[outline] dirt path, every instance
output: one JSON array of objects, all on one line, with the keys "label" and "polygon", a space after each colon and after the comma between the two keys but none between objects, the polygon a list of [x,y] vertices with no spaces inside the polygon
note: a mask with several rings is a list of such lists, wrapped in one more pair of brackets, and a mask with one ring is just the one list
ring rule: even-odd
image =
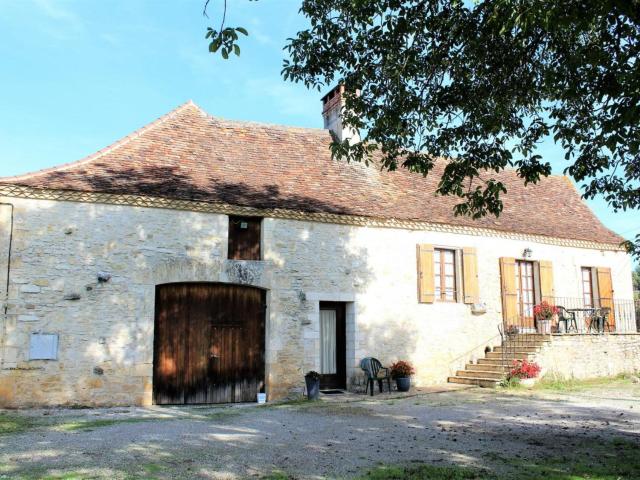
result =
[{"label": "dirt path", "polygon": [[438,465],[450,464],[480,468],[506,475],[519,469],[522,462],[546,462],[550,459],[576,464],[597,455],[610,456],[619,448],[640,448],[640,386],[630,386],[622,390],[608,389],[566,394],[497,392],[479,389],[424,395],[398,400],[368,400],[351,403],[320,402],[313,405],[299,404],[220,408],[132,408],[11,412],[0,413],[0,472],[0,478],[107,478],[111,479],[228,478],[233,479],[276,474],[277,478],[330,478],[359,476],[378,464],[414,464],[422,462]]}]

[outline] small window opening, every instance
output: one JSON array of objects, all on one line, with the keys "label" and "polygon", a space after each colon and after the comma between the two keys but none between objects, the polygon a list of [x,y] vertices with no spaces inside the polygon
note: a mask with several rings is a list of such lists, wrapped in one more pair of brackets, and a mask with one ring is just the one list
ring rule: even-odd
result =
[{"label": "small window opening", "polygon": [[245,217],[229,216],[228,246],[228,258],[234,260],[261,260],[261,225],[262,219],[257,217]]}]

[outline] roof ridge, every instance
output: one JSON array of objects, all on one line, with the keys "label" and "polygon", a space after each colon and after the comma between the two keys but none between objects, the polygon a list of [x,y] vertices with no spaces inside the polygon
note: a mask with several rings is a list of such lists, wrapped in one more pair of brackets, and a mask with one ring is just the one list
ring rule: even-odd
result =
[{"label": "roof ridge", "polygon": [[55,172],[82,165],[89,163],[127,144],[131,141],[165,122],[188,107],[195,107],[201,112],[206,113],[190,99],[189,100],[163,115],[139,128],[131,133],[119,139],[105,147],[81,159],[34,171],[19,175],[4,177],[0,177],[0,181],[11,180],[20,180],[46,173]]},{"label": "roof ridge", "polygon": [[254,121],[229,119],[222,117],[212,115],[207,112],[196,104],[193,105],[204,114],[209,119],[224,124],[252,127],[275,129],[297,132],[305,132],[329,135],[329,130],[322,128],[310,127],[294,126]]}]

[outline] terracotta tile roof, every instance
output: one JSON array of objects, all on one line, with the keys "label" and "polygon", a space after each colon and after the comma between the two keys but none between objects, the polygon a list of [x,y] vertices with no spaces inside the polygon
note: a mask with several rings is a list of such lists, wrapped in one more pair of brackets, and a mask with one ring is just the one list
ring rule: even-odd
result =
[{"label": "terracotta tile roof", "polygon": [[52,189],[140,195],[203,201],[213,201],[260,208],[282,208],[314,212],[332,213],[481,227],[504,231],[617,244],[623,239],[602,225],[566,178],[558,176],[549,177],[537,185],[524,186],[512,170],[494,176],[507,184],[508,192],[504,199],[504,210],[499,219],[489,217],[478,220],[453,216],[452,209],[458,200],[434,195],[444,161],[426,178],[403,169],[393,172],[380,171],[377,167],[334,161],[329,152],[330,136],[326,130],[287,127],[229,121],[211,117],[193,103],[189,102],[103,150],[80,161],[21,176],[0,179],[0,183]]}]

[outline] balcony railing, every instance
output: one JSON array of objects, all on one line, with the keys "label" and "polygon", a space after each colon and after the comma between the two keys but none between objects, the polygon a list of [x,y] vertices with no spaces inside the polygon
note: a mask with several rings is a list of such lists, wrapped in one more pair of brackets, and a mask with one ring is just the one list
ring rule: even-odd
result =
[{"label": "balcony railing", "polygon": [[602,300],[601,304],[591,305],[586,305],[583,298],[567,297],[555,297],[547,300],[550,304],[564,308],[559,318],[555,318],[548,324],[535,319],[532,311],[505,321],[503,327],[505,332],[516,332],[521,334],[534,333],[540,334],[563,333],[585,334],[592,333],[630,333],[640,331],[637,321],[638,312],[640,308],[640,302],[632,300]]},{"label": "balcony railing", "polygon": [[600,313],[596,311],[598,307],[608,307],[610,310],[606,319],[608,325],[604,332],[630,333],[638,331],[636,320],[636,306],[633,300],[603,300],[601,305],[590,306],[585,304],[583,299],[579,298],[561,297],[555,297],[553,304],[557,306],[561,306],[575,315],[577,330],[575,333],[593,333],[599,329],[593,326],[594,314],[599,315]]}]

